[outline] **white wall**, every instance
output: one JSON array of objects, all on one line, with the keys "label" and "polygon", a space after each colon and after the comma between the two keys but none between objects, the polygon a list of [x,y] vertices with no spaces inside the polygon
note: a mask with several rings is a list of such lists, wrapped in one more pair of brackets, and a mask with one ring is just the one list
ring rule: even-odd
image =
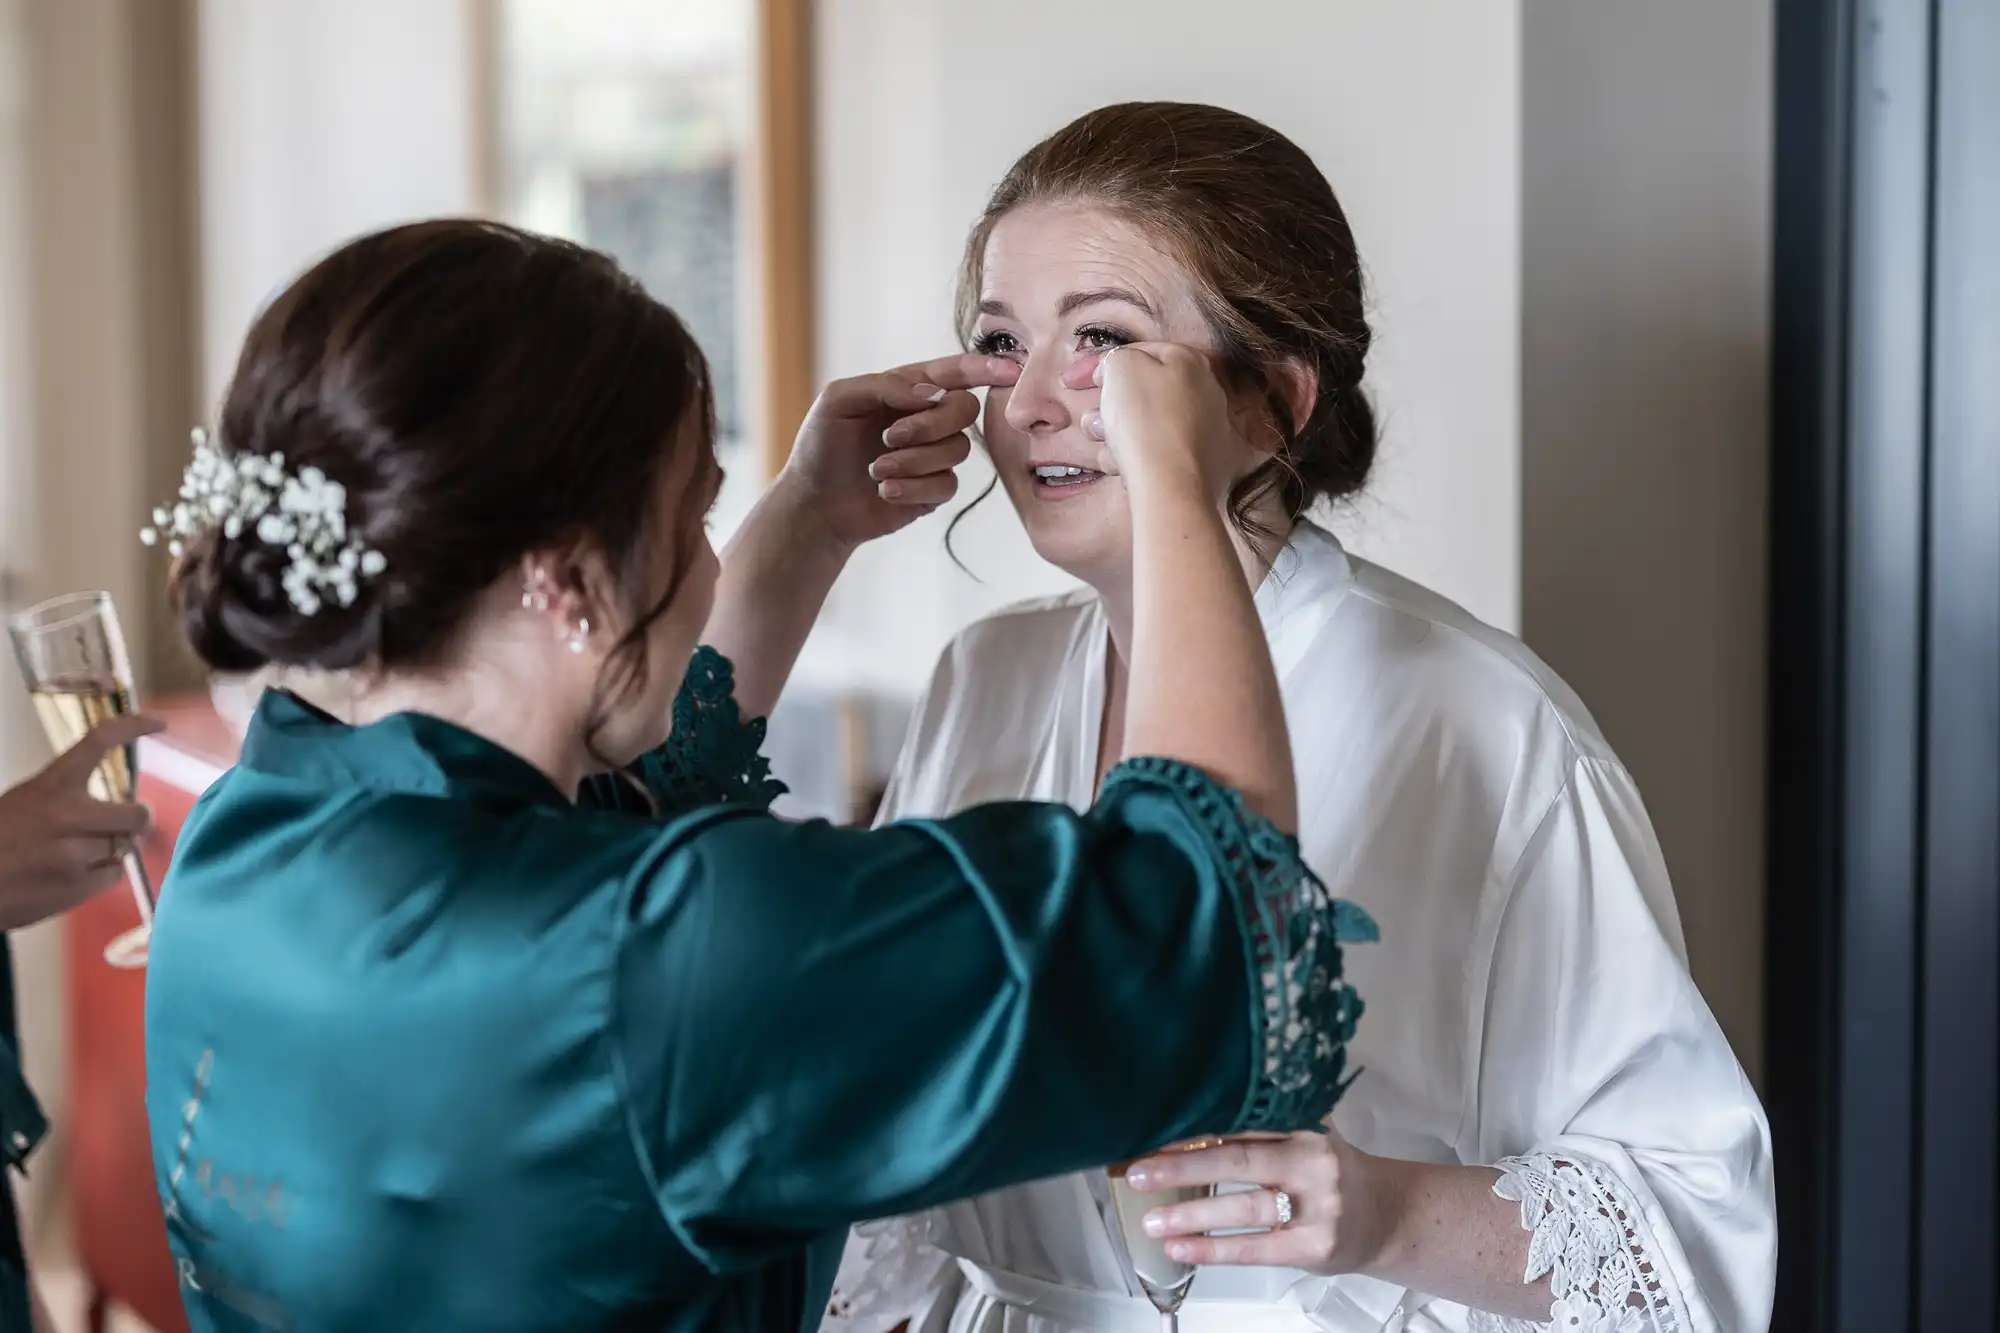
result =
[{"label": "white wall", "polygon": [[[0,0],[0,610],[20,592],[21,565],[30,557],[24,530],[31,506],[28,494],[32,481],[27,445],[31,419],[28,400],[30,324],[27,315],[29,284],[28,137],[29,87],[23,0]],[[0,783],[13,775],[24,708],[0,707]]]},{"label": "white wall", "polygon": [[[1349,212],[1372,283],[1377,346],[1369,374],[1385,428],[1378,480],[1338,527],[1361,550],[1461,600],[1477,614],[1510,629],[1519,619],[1519,5],[1455,0],[1237,0],[1017,0],[997,7],[944,0],[839,0],[819,6],[818,145],[819,340],[823,375],[846,375],[954,350],[949,295],[964,236],[992,185],[1022,150],[1078,114],[1109,101],[1165,99],[1215,102],[1266,120],[1298,141],[1324,169]],[[983,587],[942,559],[940,517],[866,553],[839,590],[817,650],[840,662],[858,661],[883,684],[917,687],[949,633],[992,605],[1068,584],[1035,558],[998,494],[961,528],[957,548]]]},{"label": "white wall", "polygon": [[414,218],[472,211],[475,179],[474,52],[469,6],[459,0],[204,0],[200,6],[202,241],[205,384],[210,405],[219,399],[251,319],[268,298],[319,256],[354,234]]},{"label": "white wall", "polygon": [[1578,689],[1641,784],[1674,877],[1696,978],[1752,1074],[1761,1066],[1767,441],[1766,426],[1772,77],[1772,0],[1694,0],[1668,5],[1601,4],[1601,0],[1536,0],[1524,8],[1524,616],[1526,640]]},{"label": "white wall", "polygon": [[[26,567],[32,558],[33,463],[29,365],[29,224],[28,53],[23,0],[0,0],[0,614],[11,613],[26,596]],[[45,758],[46,750],[29,717],[25,695],[9,685],[0,696],[0,789],[12,784]],[[15,964],[30,974],[17,980],[17,996],[26,990],[42,1001],[38,1038],[60,1037],[49,1000],[59,987],[59,943],[45,931],[11,945]],[[47,1076],[51,1063],[44,1058],[35,1072]],[[32,1007],[23,1026],[36,1027]]]}]

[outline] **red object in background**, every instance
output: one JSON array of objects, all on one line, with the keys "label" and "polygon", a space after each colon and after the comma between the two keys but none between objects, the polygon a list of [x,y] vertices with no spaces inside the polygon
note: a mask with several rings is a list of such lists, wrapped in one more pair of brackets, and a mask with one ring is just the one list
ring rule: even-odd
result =
[{"label": "red object in background", "polygon": [[[71,913],[66,922],[66,1000],[69,1065],[68,1151],[76,1250],[90,1293],[91,1333],[100,1333],[109,1301],[123,1304],[162,1333],[188,1331],[156,1189],[144,1103],[144,971],[115,969],[103,962],[103,949],[116,936],[139,923],[130,893],[122,888],[102,894]],[[141,743],[139,795],[154,813],[154,827],[143,842],[143,858],[155,885],[163,884],[179,830],[205,784],[235,761],[236,741],[206,700],[147,709],[168,721],[167,734]]]}]

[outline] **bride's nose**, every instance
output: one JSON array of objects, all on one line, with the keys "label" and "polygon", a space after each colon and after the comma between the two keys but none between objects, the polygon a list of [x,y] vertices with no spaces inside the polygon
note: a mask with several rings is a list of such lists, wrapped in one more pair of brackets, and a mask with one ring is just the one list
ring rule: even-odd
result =
[{"label": "bride's nose", "polygon": [[1070,365],[1067,357],[1037,354],[1028,359],[1017,382],[1010,390],[1005,409],[1005,420],[1012,429],[1025,434],[1051,434],[1072,425],[1078,410],[1078,392],[1063,385],[1063,373]]}]

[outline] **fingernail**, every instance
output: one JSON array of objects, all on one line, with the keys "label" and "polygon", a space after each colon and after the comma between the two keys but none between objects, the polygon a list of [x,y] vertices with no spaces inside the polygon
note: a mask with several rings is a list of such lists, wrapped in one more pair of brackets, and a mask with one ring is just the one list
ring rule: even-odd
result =
[{"label": "fingernail", "polygon": [[1158,1237],[1166,1231],[1166,1221],[1162,1212],[1155,1211],[1147,1213],[1143,1219],[1143,1228],[1148,1235]]},{"label": "fingernail", "polygon": [[910,439],[912,429],[904,423],[898,423],[886,429],[883,433],[882,439],[885,446],[892,448],[900,447]]},{"label": "fingernail", "polygon": [[900,462],[892,456],[885,455],[874,460],[869,467],[870,476],[879,481],[899,475],[900,471]]},{"label": "fingernail", "polygon": [[892,481],[881,484],[879,490],[882,498],[892,500],[900,497],[904,493],[904,488],[899,482]]},{"label": "fingernail", "polygon": [[1085,412],[1082,418],[1082,424],[1085,434],[1091,439],[1102,442],[1106,439],[1101,412],[1096,411]]},{"label": "fingernail", "polygon": [[1170,1257],[1177,1262],[1189,1263],[1193,1261],[1194,1254],[1192,1245],[1185,1243],[1170,1243],[1166,1248]]},{"label": "fingernail", "polygon": [[1019,367],[1016,363],[1006,359],[997,357],[988,359],[987,366],[988,372],[993,377],[1010,381],[1018,375]]},{"label": "fingernail", "polygon": [[941,402],[947,395],[947,391],[941,387],[924,383],[920,383],[914,387],[914,392],[928,401],[934,403]]},{"label": "fingernail", "polygon": [[1127,1181],[1134,1190],[1142,1193],[1149,1192],[1152,1181],[1150,1173],[1137,1168],[1127,1171]]}]

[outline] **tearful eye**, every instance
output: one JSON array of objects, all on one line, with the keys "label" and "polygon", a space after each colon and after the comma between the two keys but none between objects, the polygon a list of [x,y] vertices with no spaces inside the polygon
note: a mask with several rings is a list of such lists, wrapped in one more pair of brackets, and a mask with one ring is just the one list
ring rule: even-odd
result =
[{"label": "tearful eye", "polygon": [[985,356],[1011,357],[1019,355],[1022,350],[1019,340],[1012,334],[1003,330],[993,330],[979,335],[973,340],[972,347],[975,352]]},{"label": "tearful eye", "polygon": [[1091,354],[1101,354],[1114,348],[1128,345],[1137,339],[1119,330],[1103,326],[1087,326],[1077,331],[1078,350]]}]

